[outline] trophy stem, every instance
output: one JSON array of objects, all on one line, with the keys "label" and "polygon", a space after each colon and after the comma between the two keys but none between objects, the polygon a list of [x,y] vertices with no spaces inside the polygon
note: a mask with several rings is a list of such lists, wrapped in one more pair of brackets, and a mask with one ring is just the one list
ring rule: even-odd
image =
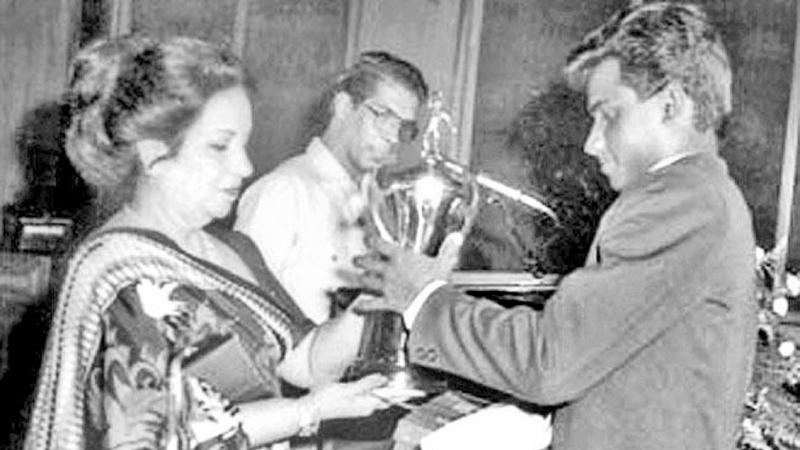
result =
[{"label": "trophy stem", "polygon": [[397,367],[407,367],[406,350],[406,344],[408,336],[407,330],[406,332],[405,330],[401,332],[399,339],[397,357]]},{"label": "trophy stem", "polygon": [[397,389],[418,391],[429,394],[439,392],[446,388],[446,382],[422,373],[417,367],[408,363],[406,352],[406,345],[408,338],[408,334],[403,323],[402,315],[396,312],[380,311],[363,312],[365,323],[358,356],[356,361],[348,370],[345,379],[349,380],[356,379],[371,373],[379,373],[385,375],[389,380],[388,386]]}]

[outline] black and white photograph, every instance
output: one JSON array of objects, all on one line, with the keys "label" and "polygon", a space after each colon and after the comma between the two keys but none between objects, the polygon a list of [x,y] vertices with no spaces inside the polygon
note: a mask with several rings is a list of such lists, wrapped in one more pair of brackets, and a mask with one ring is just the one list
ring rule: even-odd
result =
[{"label": "black and white photograph", "polygon": [[0,418],[0,449],[23,450],[800,450],[800,197],[797,174],[800,133],[800,6],[796,0],[0,0]]}]

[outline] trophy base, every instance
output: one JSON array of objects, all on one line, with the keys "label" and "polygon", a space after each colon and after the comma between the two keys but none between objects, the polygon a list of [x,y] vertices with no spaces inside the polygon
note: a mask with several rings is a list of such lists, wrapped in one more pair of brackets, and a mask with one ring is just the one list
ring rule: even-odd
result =
[{"label": "trophy base", "polygon": [[369,374],[378,373],[387,377],[389,381],[383,389],[397,393],[404,392],[409,394],[408,397],[421,397],[442,392],[447,389],[447,384],[445,380],[436,377],[415,366],[398,366],[380,365],[370,364],[366,362],[362,364],[355,363],[347,372],[344,378],[345,381],[351,381],[360,378]]},{"label": "trophy base", "polygon": [[388,374],[389,380],[387,387],[400,390],[418,391],[422,392],[426,395],[441,393],[447,389],[447,385],[444,380],[438,379],[426,374],[416,367],[411,366],[400,368]]}]

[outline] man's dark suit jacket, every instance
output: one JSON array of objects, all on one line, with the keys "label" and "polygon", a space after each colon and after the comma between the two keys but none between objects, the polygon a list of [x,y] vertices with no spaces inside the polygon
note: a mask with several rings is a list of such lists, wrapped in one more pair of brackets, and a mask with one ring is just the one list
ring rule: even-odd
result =
[{"label": "man's dark suit jacket", "polygon": [[478,301],[446,286],[435,290],[419,312],[410,334],[409,347],[411,362],[459,374],[537,404],[561,405],[554,417],[553,450],[732,449],[755,351],[756,324],[754,244],[750,214],[740,192],[727,173],[726,164],[714,154],[694,154],[644,177],[635,185],[625,189],[602,219],[585,266],[566,276],[541,313],[522,306],[507,310],[489,301]]}]

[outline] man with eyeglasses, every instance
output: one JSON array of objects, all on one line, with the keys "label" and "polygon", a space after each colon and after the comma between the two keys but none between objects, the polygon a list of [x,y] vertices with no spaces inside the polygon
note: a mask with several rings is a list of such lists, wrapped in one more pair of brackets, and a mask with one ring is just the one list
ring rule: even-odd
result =
[{"label": "man with eyeglasses", "polygon": [[417,109],[427,100],[428,88],[421,72],[412,64],[386,52],[364,52],[355,64],[345,70],[323,96],[321,108],[324,129],[320,135],[312,139],[305,152],[287,160],[250,186],[240,200],[235,228],[250,236],[255,242],[269,265],[306,315],[318,324],[331,317],[331,293],[339,287],[357,285],[353,273],[352,258],[364,252],[363,233],[358,221],[367,203],[360,186],[365,175],[397,160],[398,142],[412,141],[417,135]]},{"label": "man with eyeglasses", "polygon": [[[364,52],[354,64],[338,76],[334,84],[324,93],[316,121],[322,132],[311,140],[304,153],[290,158],[251,185],[240,198],[235,228],[253,238],[268,265],[304,313],[318,325],[332,316],[332,295],[339,287],[358,286],[357,273],[352,261],[355,256],[365,252],[364,233],[359,220],[366,208],[366,198],[361,186],[365,175],[397,160],[398,143],[412,141],[418,133],[417,122],[418,108],[427,101],[428,87],[419,69],[389,52]],[[346,319],[352,321],[353,340],[359,339],[363,322],[359,316],[345,310]],[[386,442],[357,448],[380,448],[390,443]]]}]

